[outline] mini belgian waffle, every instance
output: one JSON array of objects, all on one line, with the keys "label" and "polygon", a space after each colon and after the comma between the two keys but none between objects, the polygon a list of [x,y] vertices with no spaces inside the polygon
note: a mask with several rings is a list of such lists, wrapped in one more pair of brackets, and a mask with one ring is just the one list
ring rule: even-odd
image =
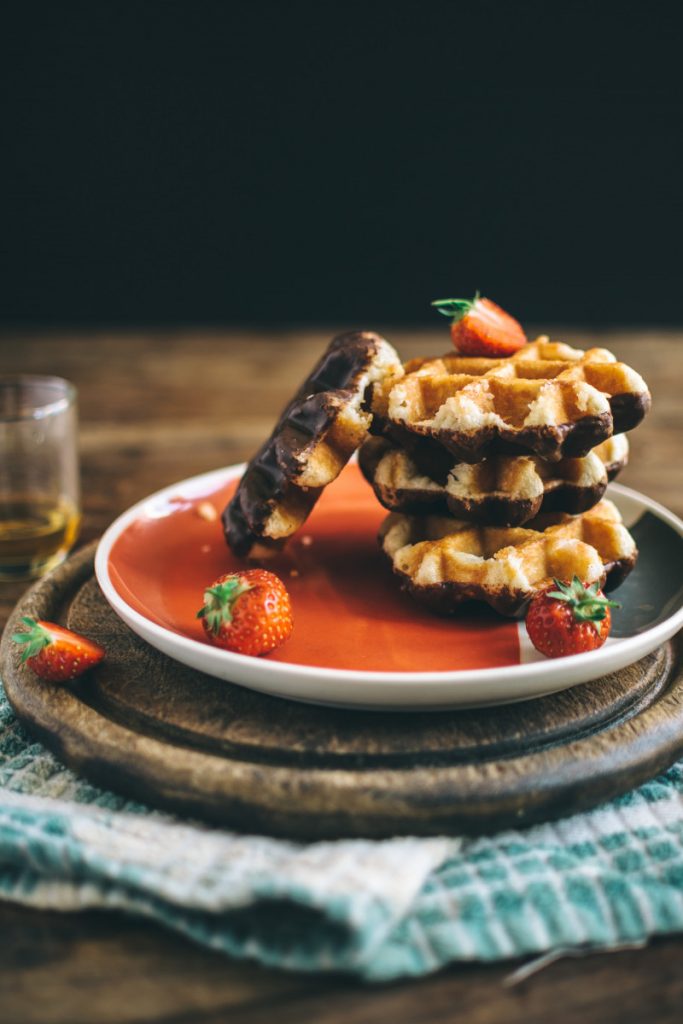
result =
[{"label": "mini belgian waffle", "polygon": [[456,463],[446,467],[446,473],[437,480],[422,471],[410,455],[383,438],[371,437],[363,445],[359,453],[360,466],[381,504],[389,510],[411,514],[451,515],[486,525],[517,526],[529,521],[541,512],[560,511],[576,515],[591,508],[603,497],[608,481],[616,477],[628,461],[628,441],[624,435],[616,435],[599,445],[582,458],[548,462],[536,456],[512,456],[494,455],[477,464]]},{"label": "mini belgian waffle", "polygon": [[507,358],[493,359],[451,355],[429,360],[412,360],[398,373],[373,389],[374,432],[384,434],[421,460],[443,461],[443,449],[461,461],[475,463],[492,454],[536,454],[553,462],[565,457],[581,458],[611,435],[633,429],[651,406],[649,390],[641,376],[606,350],[598,348],[582,351],[542,338]]},{"label": "mini belgian waffle", "polygon": [[503,615],[514,616],[522,613],[534,594],[557,578],[571,580],[575,575],[588,584],[599,580],[608,590],[620,584],[635,565],[637,549],[616,508],[610,501],[603,500],[589,511],[574,517],[558,514],[540,517],[525,527],[506,528],[477,526],[448,517],[425,516],[413,517],[392,512],[382,525],[379,537],[380,543],[404,589],[417,599],[444,614],[456,612],[468,601],[484,602]]}]

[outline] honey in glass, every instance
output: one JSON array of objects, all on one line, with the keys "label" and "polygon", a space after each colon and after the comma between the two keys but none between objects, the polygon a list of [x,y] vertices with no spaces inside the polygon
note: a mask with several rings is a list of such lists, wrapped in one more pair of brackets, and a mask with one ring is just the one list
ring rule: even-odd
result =
[{"label": "honey in glass", "polygon": [[76,540],[80,522],[77,440],[76,393],[70,382],[55,377],[18,375],[0,378],[0,580],[26,579],[44,574],[64,559]]}]

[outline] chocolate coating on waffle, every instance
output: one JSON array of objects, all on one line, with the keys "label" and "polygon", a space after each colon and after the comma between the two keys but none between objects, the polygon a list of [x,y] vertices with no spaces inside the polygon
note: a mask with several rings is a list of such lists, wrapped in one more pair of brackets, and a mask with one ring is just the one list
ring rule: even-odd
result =
[{"label": "chocolate coating on waffle", "polygon": [[369,386],[400,367],[396,353],[384,339],[372,332],[353,332],[336,337],[281,414],[270,436],[249,463],[234,496],[224,511],[222,520],[227,542],[237,556],[257,556],[279,546],[302,525],[327,484],[336,477],[360,443],[365,439],[371,418],[365,407],[365,394]]},{"label": "chocolate coating on waffle", "polygon": [[651,394],[647,392],[618,394],[610,397],[609,402],[613,420],[615,434],[627,432],[635,428],[650,410],[651,406]]},{"label": "chocolate coating on waffle", "polygon": [[[512,589],[503,587],[494,592],[475,584],[464,584],[453,582],[417,586],[411,580],[407,579],[401,582],[401,589],[419,602],[438,614],[448,616],[470,612],[475,613],[482,604],[487,604],[501,615],[511,618],[520,618],[524,615],[533,595]],[[605,565],[605,570],[600,580],[601,589],[608,593],[617,588],[626,578],[635,566],[637,553]]]},{"label": "chocolate coating on waffle", "polygon": [[[415,424],[408,428],[374,414],[373,432],[385,436],[412,453],[423,465],[442,466],[446,458],[475,464],[492,455],[502,454],[513,455],[535,454],[552,462],[567,457],[582,457],[617,431],[613,427],[614,420],[610,412],[596,416],[588,416],[577,422],[553,426],[543,425],[508,431],[499,427],[484,427],[475,432],[452,430],[440,430]],[[636,425],[649,407],[641,397],[630,405],[629,416],[623,416],[622,421]],[[620,432],[632,426],[618,428]],[[634,419],[637,410],[640,414]]]}]

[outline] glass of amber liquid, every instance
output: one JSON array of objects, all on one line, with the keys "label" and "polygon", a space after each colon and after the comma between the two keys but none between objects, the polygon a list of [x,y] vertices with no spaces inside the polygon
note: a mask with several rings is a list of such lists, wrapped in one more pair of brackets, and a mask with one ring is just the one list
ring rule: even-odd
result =
[{"label": "glass of amber liquid", "polygon": [[69,382],[59,377],[30,375],[0,376],[0,581],[28,579],[42,575],[61,562],[74,544],[80,524],[76,388]]}]

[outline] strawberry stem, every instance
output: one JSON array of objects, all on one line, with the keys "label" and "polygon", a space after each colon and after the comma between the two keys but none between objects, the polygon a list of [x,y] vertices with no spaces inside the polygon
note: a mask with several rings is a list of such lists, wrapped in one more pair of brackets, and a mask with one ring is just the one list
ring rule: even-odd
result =
[{"label": "strawberry stem", "polygon": [[608,608],[617,608],[622,607],[619,603],[612,601],[599,594],[599,582],[586,587],[578,577],[574,576],[571,583],[565,583],[555,578],[553,581],[558,590],[548,591],[548,596],[560,601],[568,603],[576,620],[582,622],[591,622],[599,633],[598,623],[605,619]]},{"label": "strawberry stem", "polygon": [[11,640],[20,645],[25,645],[21,661],[24,663],[38,654],[46,647],[52,643],[52,639],[48,631],[38,624],[35,619],[28,617],[22,617],[21,622],[28,627],[28,631],[14,633]]},{"label": "strawberry stem", "polygon": [[223,624],[231,622],[233,609],[238,597],[252,588],[242,580],[238,575],[207,589],[204,593],[204,605],[197,613],[196,617],[204,619],[208,628],[212,634],[218,635]]},{"label": "strawberry stem", "polygon": [[464,318],[471,310],[480,298],[480,294],[477,290],[473,299],[466,299],[450,298],[431,301],[431,306],[435,307],[439,313],[449,318],[453,324]]}]

